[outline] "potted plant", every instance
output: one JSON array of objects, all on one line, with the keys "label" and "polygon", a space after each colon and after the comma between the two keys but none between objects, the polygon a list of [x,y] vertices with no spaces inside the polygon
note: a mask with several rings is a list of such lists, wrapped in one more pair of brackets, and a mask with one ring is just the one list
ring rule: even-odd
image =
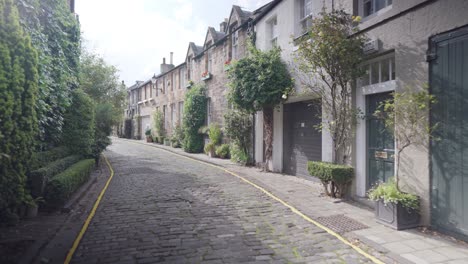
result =
[{"label": "potted plant", "polygon": [[389,181],[379,184],[368,192],[368,198],[376,202],[375,207],[375,214],[377,222],[398,230],[400,230],[418,227],[420,218],[419,207],[419,198],[415,195],[410,194],[399,191],[394,178],[391,178]]},{"label": "potted plant", "polygon": [[187,89],[193,86],[194,84],[195,83],[191,80],[189,80],[187,85],[186,86]]},{"label": "potted plant", "polygon": [[158,144],[164,144],[165,137],[163,136],[158,136]]},{"label": "potted plant", "polygon": [[215,157],[216,146],[213,142],[209,142],[211,143],[206,144],[204,148],[204,151],[210,158]]},{"label": "potted plant", "polygon": [[153,142],[152,136],[151,133],[151,129],[146,129],[145,133],[146,137],[146,142]]},{"label": "potted plant", "polygon": [[25,204],[25,209],[23,213],[24,217],[28,219],[31,219],[36,217],[38,213],[39,203],[45,202],[43,201],[45,200],[41,197],[36,197],[38,198],[30,198],[26,199]]},{"label": "potted plant", "polygon": [[222,159],[224,159],[229,158],[230,154],[230,145],[228,144],[223,144],[217,147],[216,148],[215,154]]},{"label": "potted plant", "polygon": [[203,81],[208,80],[211,78],[211,73],[207,71],[203,72],[205,73],[202,73],[202,79]]},{"label": "potted plant", "polygon": [[165,146],[171,146],[171,140],[168,138],[164,138],[164,142],[163,140]]},{"label": "potted plant", "polygon": [[224,71],[228,71],[231,67],[231,60],[226,60],[224,63]]}]

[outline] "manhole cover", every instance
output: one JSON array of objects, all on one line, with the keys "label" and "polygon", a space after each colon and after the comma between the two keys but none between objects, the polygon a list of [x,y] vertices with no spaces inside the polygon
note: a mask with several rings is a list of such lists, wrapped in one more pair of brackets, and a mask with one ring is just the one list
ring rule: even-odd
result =
[{"label": "manhole cover", "polygon": [[352,231],[364,229],[368,228],[369,227],[357,221],[343,215],[331,215],[333,216],[324,217],[320,217],[316,219],[318,222],[338,233],[344,233]]}]

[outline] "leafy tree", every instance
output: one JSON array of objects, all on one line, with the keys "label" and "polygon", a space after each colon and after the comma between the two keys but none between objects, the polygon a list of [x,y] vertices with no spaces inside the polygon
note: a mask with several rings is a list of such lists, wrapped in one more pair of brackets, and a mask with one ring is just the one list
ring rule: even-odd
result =
[{"label": "leafy tree", "polygon": [[206,104],[207,100],[205,94],[205,88],[200,85],[195,85],[186,93],[185,97],[184,110],[183,127],[185,136],[183,145],[184,151],[191,153],[199,153],[203,151],[204,144],[203,135],[199,133],[199,129],[204,125],[207,111],[207,106]]},{"label": "leafy tree", "polygon": [[395,137],[396,153],[396,164],[397,170],[395,176],[396,189],[400,191],[399,186],[400,159],[404,150],[411,146],[424,146],[432,136],[432,133],[438,124],[432,125],[428,122],[428,114],[432,105],[437,102],[435,96],[430,94],[427,86],[416,91],[407,88],[393,93],[393,98],[384,101],[375,111],[374,115],[384,120],[385,126]]},{"label": "leafy tree", "polygon": [[333,163],[346,163],[349,156],[347,152],[351,141],[353,137],[354,127],[361,111],[352,107],[352,87],[355,80],[362,75],[363,71],[360,66],[364,59],[363,46],[366,39],[365,35],[352,35],[358,31],[356,24],[360,18],[352,16],[341,10],[334,10],[330,12],[323,10],[320,15],[313,19],[307,35],[299,43],[297,58],[299,69],[299,78],[302,84],[310,89],[311,93],[322,100],[322,122],[319,129],[328,131],[331,136],[333,147]]},{"label": "leafy tree", "polygon": [[71,102],[70,91],[78,86],[79,61],[80,47],[80,30],[79,23],[75,15],[70,12],[67,1],[61,0],[16,0],[15,3],[20,11],[20,16],[22,24],[31,37],[33,46],[38,52],[39,60],[39,94],[35,105],[39,120],[40,138],[46,145],[57,144],[61,137],[63,122],[64,124],[64,114]]},{"label": "leafy tree", "polygon": [[273,125],[273,110],[292,89],[293,87],[293,82],[286,65],[281,58],[281,51],[278,47],[265,52],[250,46],[248,56],[234,63],[229,72],[230,84],[230,100],[239,108],[249,113],[253,113],[257,111],[263,111],[265,138],[264,136],[265,148],[265,160],[264,169],[268,171],[268,164],[272,157]]},{"label": "leafy tree", "polygon": [[93,156],[94,152],[93,150],[95,142],[95,112],[94,103],[90,97],[86,93],[79,89],[72,92],[72,103],[65,115],[65,122],[63,130],[63,138],[62,143],[67,146],[75,154],[80,154],[86,156]]},{"label": "leafy tree", "polygon": [[153,113],[154,126],[155,130],[158,137],[164,137],[166,133],[165,134],[164,121],[163,113],[159,110],[158,110]]},{"label": "leafy tree", "polygon": [[36,99],[38,90],[37,53],[31,45],[30,38],[21,27],[18,12],[13,0],[0,0],[0,132],[0,217],[0,221],[9,221],[16,217],[15,211],[20,204],[31,199],[29,194],[25,187],[26,179],[25,174],[29,168],[37,128]]},{"label": "leafy tree", "polygon": [[[241,110],[231,110],[224,115],[225,133],[227,137],[231,140],[232,144],[236,145],[235,149],[240,151],[244,154],[243,157],[249,157],[249,146],[251,145],[252,131],[253,124],[252,123],[252,116],[246,112]],[[243,160],[243,162],[248,162],[248,160]]]}]

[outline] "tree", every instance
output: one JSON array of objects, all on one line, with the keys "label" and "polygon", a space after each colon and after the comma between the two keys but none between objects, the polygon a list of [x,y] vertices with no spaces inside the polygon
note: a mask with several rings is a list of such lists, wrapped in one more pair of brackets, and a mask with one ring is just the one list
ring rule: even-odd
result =
[{"label": "tree", "polygon": [[65,123],[63,129],[62,144],[66,146],[75,154],[80,154],[84,156],[93,156],[94,151],[93,150],[95,142],[95,110],[94,103],[90,97],[86,93],[79,89],[72,92],[72,103],[65,115]]},{"label": "tree", "polygon": [[[249,146],[251,145],[252,129],[253,126],[252,121],[252,116],[246,112],[241,110],[229,110],[224,116],[224,120],[225,126],[224,130],[226,135],[239,150],[241,150],[244,155],[240,155],[248,158],[249,150]],[[246,163],[249,161],[245,161]]]},{"label": "tree", "polygon": [[185,136],[183,145],[184,151],[191,153],[199,153],[203,151],[204,144],[203,135],[199,133],[199,129],[205,124],[206,115],[207,111],[207,100],[205,94],[205,87],[199,85],[195,85],[185,94],[184,108],[183,127]]},{"label": "tree", "polygon": [[428,88],[425,87],[415,92],[408,88],[393,93],[393,98],[385,101],[380,105],[374,114],[375,116],[384,120],[385,126],[395,137],[396,153],[396,166],[397,170],[395,176],[396,189],[399,190],[399,182],[400,162],[401,156],[404,150],[411,146],[419,146],[427,144],[429,138],[432,137],[432,133],[438,124],[431,125],[428,120],[428,114],[433,104],[436,103],[436,98],[430,94]]},{"label": "tree", "polygon": [[265,151],[265,159],[264,170],[268,171],[268,164],[272,157],[273,125],[273,110],[293,88],[293,82],[286,65],[281,58],[281,51],[278,47],[265,52],[257,49],[251,46],[247,57],[241,59],[233,64],[232,68],[229,70],[230,88],[230,101],[234,103],[237,107],[251,114],[257,111],[263,111],[265,137],[264,135]]},{"label": "tree", "polygon": [[356,79],[362,75],[363,71],[360,66],[364,59],[363,47],[366,40],[365,35],[351,35],[358,31],[356,24],[360,18],[352,16],[341,10],[336,10],[329,12],[323,11],[312,22],[307,35],[300,41],[297,55],[299,79],[303,85],[309,88],[311,94],[322,99],[322,121],[319,129],[329,131],[333,146],[332,159],[333,163],[343,164],[347,163],[348,153],[354,130],[360,111],[352,107],[352,87]]},{"label": "tree", "polygon": [[64,121],[64,115],[71,102],[71,98],[70,91],[78,87],[79,60],[80,50],[80,28],[79,23],[75,15],[70,12],[67,1],[61,0],[18,0],[14,1],[20,12],[21,23],[26,31],[30,34],[33,47],[37,50],[39,59],[39,91],[36,106],[36,112],[38,113],[39,127],[39,137],[42,142],[44,147],[57,144],[60,140]]},{"label": "tree", "polygon": [[31,45],[30,39],[20,26],[18,11],[13,0],[0,0],[0,132],[0,217],[0,221],[9,221],[16,217],[15,211],[20,204],[30,199],[30,195],[26,189],[26,177],[35,143],[34,139],[37,133],[36,97],[38,92],[37,53]]}]

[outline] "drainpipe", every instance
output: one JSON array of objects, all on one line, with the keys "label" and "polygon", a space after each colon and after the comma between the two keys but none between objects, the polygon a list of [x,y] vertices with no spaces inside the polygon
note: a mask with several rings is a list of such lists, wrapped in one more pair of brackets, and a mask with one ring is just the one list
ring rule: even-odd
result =
[{"label": "drainpipe", "polygon": [[256,141],[255,133],[256,133],[255,129],[256,125],[255,113],[253,113],[252,116],[252,144],[252,155],[253,165],[256,165],[256,161],[255,159],[256,153],[256,149],[255,145]]}]

